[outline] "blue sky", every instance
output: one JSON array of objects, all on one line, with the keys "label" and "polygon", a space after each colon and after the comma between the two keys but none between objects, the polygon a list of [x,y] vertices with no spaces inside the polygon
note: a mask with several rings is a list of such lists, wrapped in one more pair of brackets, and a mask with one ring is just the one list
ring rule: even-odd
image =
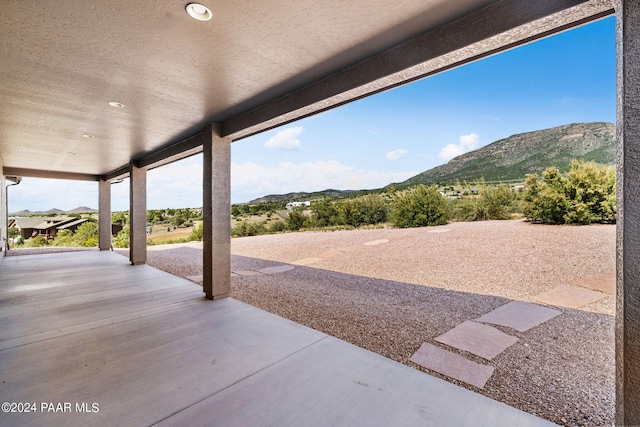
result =
[{"label": "blue sky", "polygon": [[[401,181],[430,168],[447,162],[450,158],[514,134],[578,122],[604,121],[615,122],[615,20],[611,17],[552,37],[439,74],[237,142],[232,143],[232,203],[241,203],[268,194],[328,189],[370,189]],[[9,189],[9,212],[21,210],[72,209],[78,206],[97,207],[97,183],[48,180],[25,178],[22,183]],[[148,209],[201,207],[201,156],[195,156],[148,172]],[[128,181],[112,185],[112,211],[128,210]],[[60,193],[61,183],[66,191]]]}]

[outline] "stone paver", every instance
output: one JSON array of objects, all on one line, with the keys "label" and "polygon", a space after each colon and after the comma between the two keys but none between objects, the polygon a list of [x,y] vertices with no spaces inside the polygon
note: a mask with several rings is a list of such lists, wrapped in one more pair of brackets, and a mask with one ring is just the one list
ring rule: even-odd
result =
[{"label": "stone paver", "polygon": [[237,273],[235,274],[242,276],[256,276],[263,275],[263,273],[257,271],[249,270],[239,270],[234,272]]},{"label": "stone paver", "polygon": [[341,255],[345,252],[338,250],[333,250],[331,251],[325,252],[319,255],[318,257],[321,258],[328,258]]},{"label": "stone paver", "polygon": [[601,292],[591,290],[580,286],[570,285],[561,285],[557,287],[533,297],[533,300],[547,304],[552,305],[570,308],[578,308],[604,298],[608,295]]},{"label": "stone paver", "polygon": [[428,369],[475,386],[482,389],[494,371],[494,367],[480,364],[469,360],[461,356],[431,344],[423,343],[420,348],[410,359],[413,362]]},{"label": "stone paver", "polygon": [[615,295],[616,291],[616,272],[614,271],[603,275],[580,279],[572,281],[571,284],[574,285],[579,286],[593,290],[603,292],[608,294]]},{"label": "stone paver", "polygon": [[432,233],[444,233],[449,232],[452,230],[450,229],[433,229],[435,230],[430,230],[427,232]]},{"label": "stone paver", "polygon": [[512,301],[480,317],[476,321],[504,326],[523,332],[528,330],[562,313],[557,310],[539,305],[521,301]]},{"label": "stone paver", "polygon": [[281,266],[276,266],[268,267],[258,270],[258,272],[265,274],[273,274],[280,273],[293,270],[295,267],[291,265],[279,265]]},{"label": "stone paver", "polygon": [[518,338],[506,334],[493,327],[470,321],[467,321],[434,339],[439,342],[461,350],[467,351],[484,358],[490,360],[510,346],[517,342]]},{"label": "stone paver", "polygon": [[300,265],[302,266],[312,264],[324,260],[324,258],[316,257],[308,257],[310,258],[306,258],[294,261],[290,264],[296,265]]},{"label": "stone paver", "polygon": [[388,243],[389,241],[389,239],[380,239],[376,240],[363,243],[365,245],[369,246],[373,246],[381,244]]}]

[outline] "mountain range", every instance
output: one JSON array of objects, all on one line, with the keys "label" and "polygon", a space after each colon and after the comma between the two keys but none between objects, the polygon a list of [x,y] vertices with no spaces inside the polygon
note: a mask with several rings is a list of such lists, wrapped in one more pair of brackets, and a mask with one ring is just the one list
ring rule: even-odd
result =
[{"label": "mountain range", "polygon": [[[558,167],[562,172],[567,171],[572,160],[592,161],[606,165],[616,165],[616,127],[614,123],[595,122],[593,123],[575,123],[542,130],[518,134],[499,140],[475,150],[453,158],[447,163],[422,172],[403,182],[390,184],[398,188],[402,188],[418,184],[452,184],[458,181],[471,182],[482,178],[486,182],[524,180],[527,174],[539,173],[551,166]],[[350,190],[344,191],[331,189],[312,193],[293,193],[265,196],[248,202],[252,204],[283,200],[292,201],[325,197],[338,197],[382,190]]]},{"label": "mountain range", "polygon": [[[471,182],[482,178],[486,182],[524,180],[527,174],[538,173],[551,166],[557,167],[562,171],[567,171],[572,160],[593,161],[600,164],[615,165],[616,159],[616,127],[614,123],[596,122],[594,123],[575,123],[542,130],[513,135],[451,159],[448,163],[429,169],[414,176],[403,182],[390,184],[398,188],[402,188],[422,183],[427,184],[452,184],[458,181]],[[342,190],[328,189],[320,192],[298,192],[276,195],[269,195],[250,201],[249,205],[270,202],[305,200],[329,197],[342,197],[383,190]],[[10,216],[53,215],[88,213],[95,213],[97,210],[84,206],[67,211],[56,209],[34,212],[27,210],[11,213]]]},{"label": "mountain range", "polygon": [[69,214],[97,213],[98,211],[94,209],[84,206],[82,206],[66,211],[55,208],[50,209],[46,211],[36,211],[24,210],[16,212],[10,213],[9,216],[16,217],[41,216],[53,216]]},{"label": "mountain range", "polygon": [[471,181],[483,178],[486,182],[525,179],[527,174],[538,173],[553,165],[562,171],[567,171],[572,160],[593,161],[600,164],[614,165],[616,160],[616,128],[614,124],[599,122],[597,123],[577,123],[531,132],[514,135],[497,141],[475,150],[453,158],[447,163],[425,171],[399,184],[400,185],[410,185],[422,183],[454,183],[458,181]]}]

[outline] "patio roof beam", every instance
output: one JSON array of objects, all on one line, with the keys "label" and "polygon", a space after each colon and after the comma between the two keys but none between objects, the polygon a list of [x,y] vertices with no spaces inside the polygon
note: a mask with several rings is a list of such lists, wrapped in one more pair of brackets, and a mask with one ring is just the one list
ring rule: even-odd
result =
[{"label": "patio roof beam", "polygon": [[204,132],[201,131],[190,137],[161,149],[147,154],[137,160],[137,164],[141,167],[152,169],[199,153],[203,151]]},{"label": "patio roof beam", "polygon": [[130,168],[130,166],[131,165],[127,164],[104,175],[101,179],[109,181],[117,180],[125,178],[129,176]]},{"label": "patio roof beam", "polygon": [[89,181],[98,181],[101,179],[100,175],[87,174],[67,172],[46,170],[29,169],[13,167],[3,167],[3,175],[7,176],[43,178]]}]

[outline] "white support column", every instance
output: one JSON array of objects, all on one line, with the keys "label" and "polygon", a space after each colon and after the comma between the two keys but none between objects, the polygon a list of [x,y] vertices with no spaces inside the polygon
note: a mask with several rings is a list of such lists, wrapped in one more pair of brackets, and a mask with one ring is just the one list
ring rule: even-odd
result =
[{"label": "white support column", "polygon": [[618,152],[617,179],[617,290],[616,313],[616,425],[640,425],[640,3],[636,0],[617,0],[616,5],[617,31],[617,126]]},{"label": "white support column", "polygon": [[111,250],[111,182],[107,180],[99,180],[99,217],[98,221],[99,231],[99,250]]},{"label": "white support column", "polygon": [[231,139],[220,137],[220,127],[216,123],[204,130],[206,137],[203,146],[203,289],[207,299],[219,299],[229,296],[231,285],[230,192]]},{"label": "white support column", "polygon": [[130,227],[130,261],[132,265],[145,264],[147,256],[146,239],[146,206],[147,202],[146,197],[146,169],[140,168],[132,161],[130,164]]}]

